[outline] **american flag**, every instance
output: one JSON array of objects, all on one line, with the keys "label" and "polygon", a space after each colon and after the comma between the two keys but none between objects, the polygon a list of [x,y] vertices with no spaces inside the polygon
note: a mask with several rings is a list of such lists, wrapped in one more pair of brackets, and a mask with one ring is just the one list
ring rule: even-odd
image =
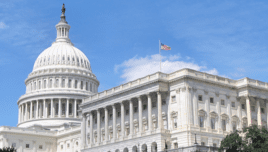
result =
[{"label": "american flag", "polygon": [[161,50],[171,50],[171,47],[170,47],[166,45],[161,43]]}]

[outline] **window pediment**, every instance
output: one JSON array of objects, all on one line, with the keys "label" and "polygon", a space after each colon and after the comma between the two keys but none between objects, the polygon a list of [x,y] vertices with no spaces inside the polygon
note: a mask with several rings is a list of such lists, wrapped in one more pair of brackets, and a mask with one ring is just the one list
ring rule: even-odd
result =
[{"label": "window pediment", "polygon": [[202,109],[201,108],[198,112],[198,115],[201,116],[206,116],[206,111]]},{"label": "window pediment", "polygon": [[213,111],[209,113],[210,115],[210,117],[217,118],[218,116],[218,114],[214,111]]}]

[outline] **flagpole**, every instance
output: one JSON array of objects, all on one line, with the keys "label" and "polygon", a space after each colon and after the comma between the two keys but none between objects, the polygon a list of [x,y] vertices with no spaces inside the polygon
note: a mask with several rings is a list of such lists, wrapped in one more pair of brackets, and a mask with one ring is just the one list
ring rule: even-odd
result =
[{"label": "flagpole", "polygon": [[160,61],[160,73],[161,71],[161,44],[159,39],[159,49]]}]

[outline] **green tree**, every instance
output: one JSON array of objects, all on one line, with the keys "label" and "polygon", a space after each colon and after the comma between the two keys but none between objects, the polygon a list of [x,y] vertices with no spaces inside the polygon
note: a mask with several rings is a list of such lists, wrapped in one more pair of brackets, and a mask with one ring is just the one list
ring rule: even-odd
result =
[{"label": "green tree", "polygon": [[5,147],[1,149],[0,147],[0,152],[16,152],[16,149],[12,147]]},{"label": "green tree", "polygon": [[221,141],[221,145],[219,149],[219,152],[222,152],[225,148],[227,152],[231,151],[246,152],[266,152],[268,149],[268,132],[266,128],[258,128],[258,126],[256,125],[252,125],[252,126],[244,128],[243,131],[236,131],[228,135]]}]

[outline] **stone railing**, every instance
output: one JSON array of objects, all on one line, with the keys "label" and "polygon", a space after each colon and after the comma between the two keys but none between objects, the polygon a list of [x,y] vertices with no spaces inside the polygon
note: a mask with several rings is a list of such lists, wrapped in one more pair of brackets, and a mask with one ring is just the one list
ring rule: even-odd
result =
[{"label": "stone railing", "polygon": [[168,74],[163,73],[159,72],[140,78],[110,89],[102,92],[100,92],[85,99],[84,102],[88,102],[107,96],[111,95],[118,92],[133,88],[139,85],[143,84],[159,79],[170,81],[174,80],[183,76],[187,76],[208,81],[214,82],[225,85],[229,85],[231,87],[237,87],[245,85],[252,85],[264,88],[268,88],[268,84],[265,82],[263,82],[247,78],[240,79],[238,80],[234,80],[227,78],[202,72],[197,71],[190,69],[182,69],[175,72]]},{"label": "stone railing", "polygon": [[56,133],[56,131],[43,130],[33,129],[23,128],[13,127],[5,126],[1,126],[0,128],[0,132],[6,132],[4,131],[12,132],[23,133],[32,134],[45,135],[49,135],[54,136]]}]

